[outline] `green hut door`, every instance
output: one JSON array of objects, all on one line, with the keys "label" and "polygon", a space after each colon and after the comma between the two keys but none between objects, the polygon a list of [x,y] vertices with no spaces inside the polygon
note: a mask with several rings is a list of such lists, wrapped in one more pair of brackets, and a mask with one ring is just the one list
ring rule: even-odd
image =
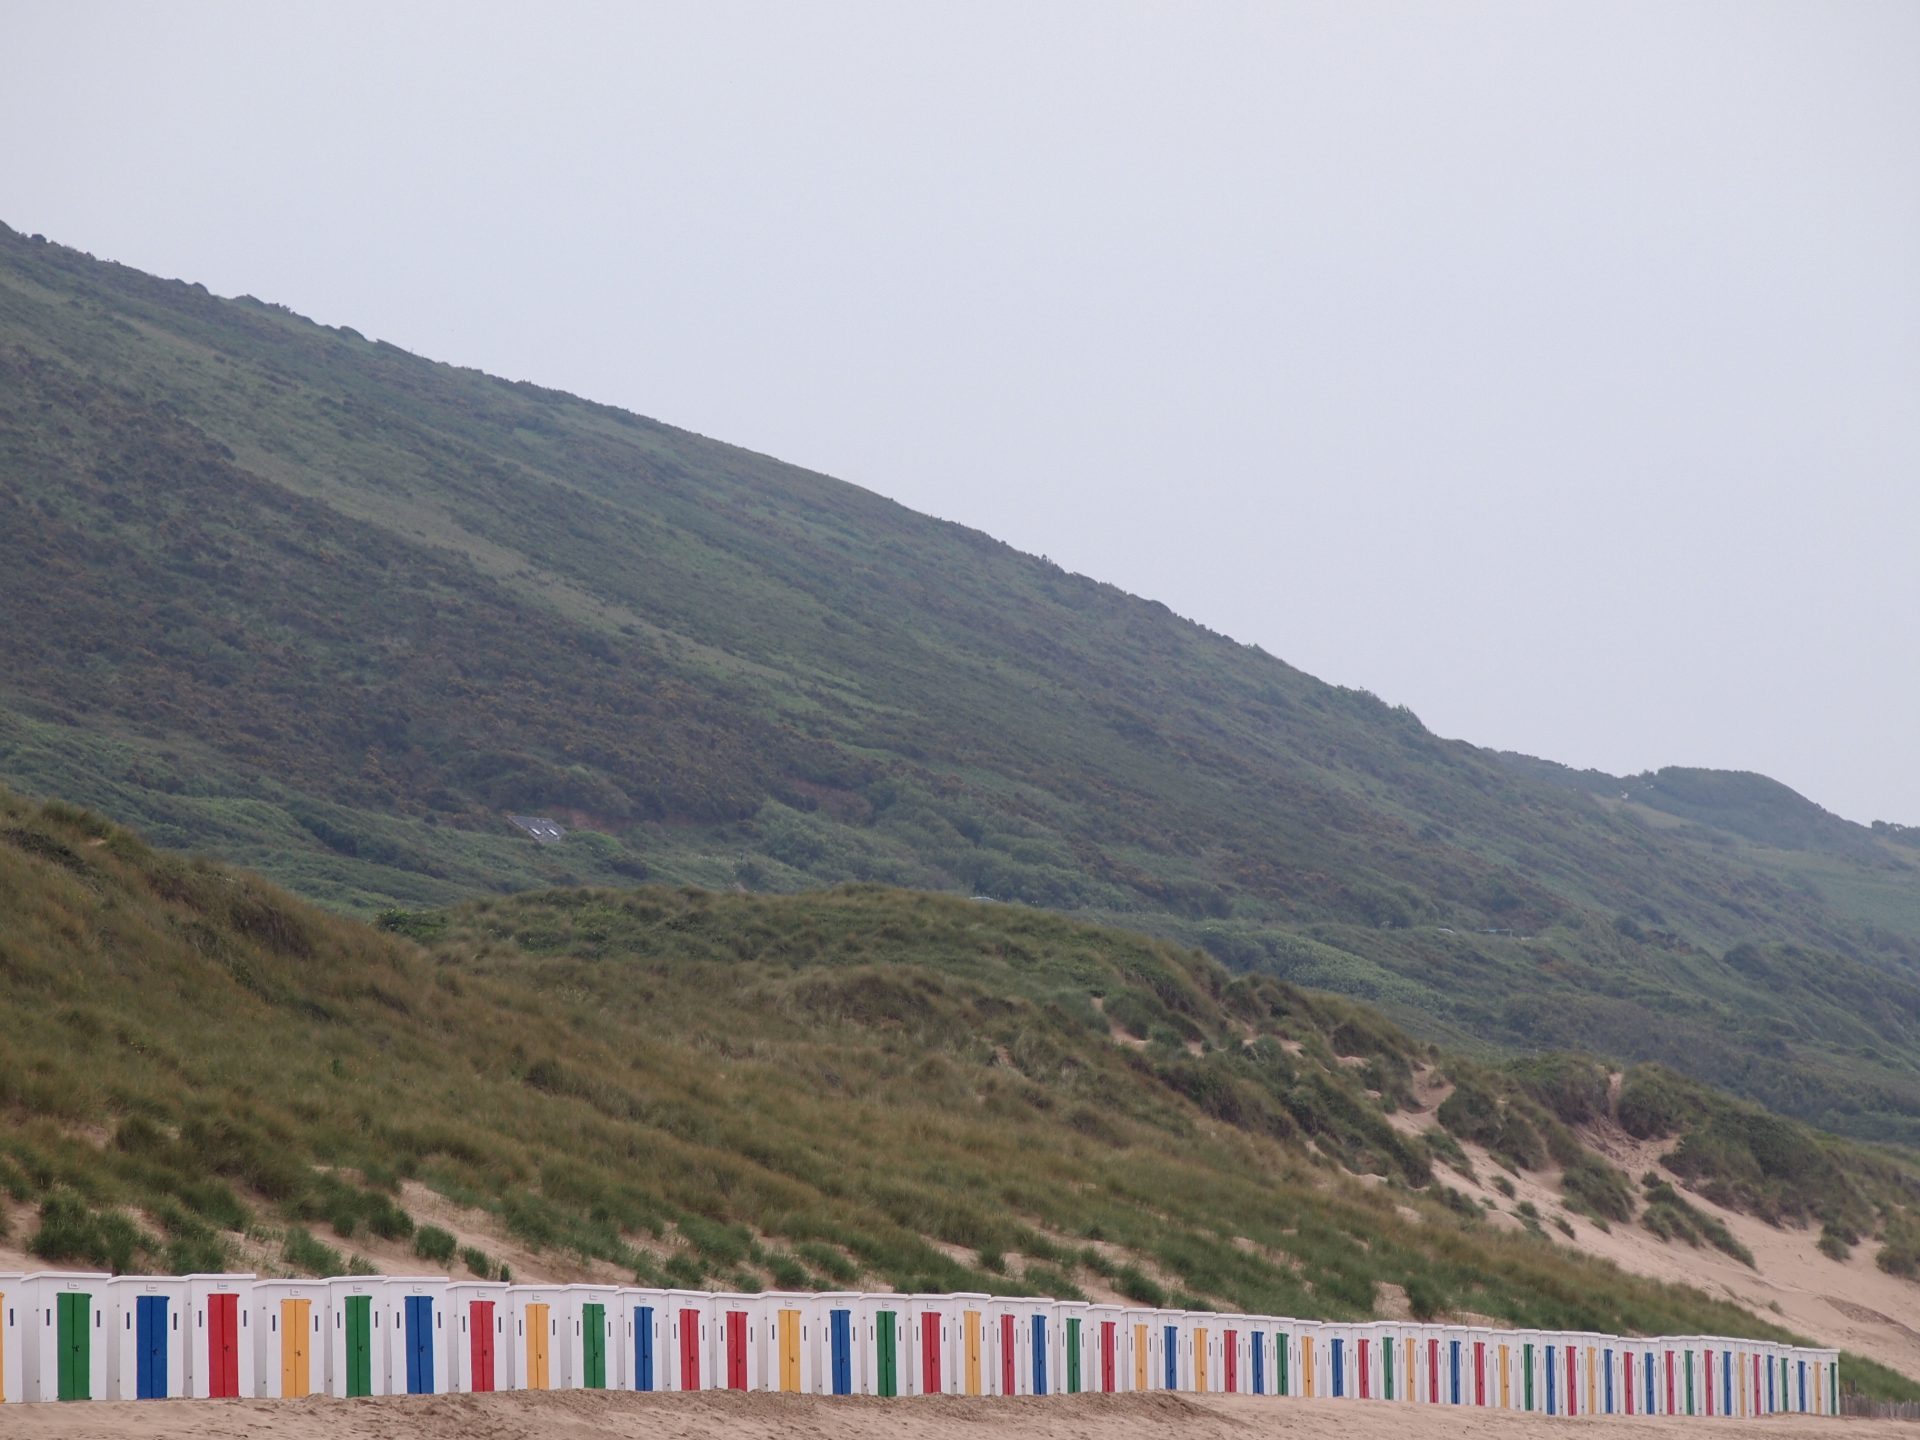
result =
[{"label": "green hut door", "polygon": [[897,1339],[896,1312],[883,1310],[876,1313],[876,1344],[878,1376],[877,1392],[881,1397],[892,1398],[898,1395]]},{"label": "green hut door", "polygon": [[345,1318],[347,1365],[346,1393],[351,1398],[371,1396],[372,1341],[371,1336],[371,1296],[351,1295],[345,1298]]},{"label": "green hut door", "polygon": [[59,1401],[91,1399],[91,1295],[83,1293],[62,1293],[57,1296],[56,1323],[56,1341],[58,1352],[58,1372],[57,1391]]},{"label": "green hut door", "polygon": [[583,1350],[584,1388],[606,1389],[606,1343],[605,1306],[600,1303],[582,1303],[582,1344]]}]

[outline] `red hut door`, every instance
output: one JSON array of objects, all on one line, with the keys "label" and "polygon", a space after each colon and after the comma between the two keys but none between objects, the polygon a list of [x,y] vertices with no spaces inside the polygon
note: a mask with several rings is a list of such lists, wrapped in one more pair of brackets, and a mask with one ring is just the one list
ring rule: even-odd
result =
[{"label": "red hut door", "polygon": [[495,1388],[494,1313],[495,1301],[475,1300],[470,1302],[469,1322],[470,1378],[471,1390],[481,1393],[492,1392]]},{"label": "red hut door", "polygon": [[679,1339],[681,1382],[681,1389],[687,1391],[698,1391],[701,1387],[699,1355],[700,1345],[700,1333],[699,1312],[691,1308],[680,1311],[680,1335]]},{"label": "red hut door", "polygon": [[941,1356],[942,1320],[937,1312],[924,1312],[921,1318],[921,1339],[923,1374],[922,1387],[924,1394],[940,1394],[943,1386]]},{"label": "red hut door", "polygon": [[740,1390],[747,1389],[747,1316],[745,1311],[733,1310],[726,1313],[726,1388]]},{"label": "red hut door", "polygon": [[238,1297],[234,1294],[215,1294],[207,1297],[207,1351],[209,1363],[209,1395],[214,1398],[233,1398],[238,1396]]}]

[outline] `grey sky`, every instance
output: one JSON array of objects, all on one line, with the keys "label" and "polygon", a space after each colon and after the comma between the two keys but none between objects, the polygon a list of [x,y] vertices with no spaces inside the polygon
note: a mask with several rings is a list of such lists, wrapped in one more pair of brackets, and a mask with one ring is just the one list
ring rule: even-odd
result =
[{"label": "grey sky", "polygon": [[273,300],[437,357],[566,388],[822,469],[1146,595],[1325,677],[1410,704],[1439,732],[1620,771],[1682,762],[1764,770],[1850,817],[1920,820],[1920,4],[1107,4],[257,5],[108,5],[0,0],[0,220],[143,268]]}]

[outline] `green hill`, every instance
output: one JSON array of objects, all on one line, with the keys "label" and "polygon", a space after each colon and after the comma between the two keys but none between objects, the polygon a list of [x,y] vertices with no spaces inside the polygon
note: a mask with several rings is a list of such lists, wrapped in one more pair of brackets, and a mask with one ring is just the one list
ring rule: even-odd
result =
[{"label": "green hill", "polygon": [[[113,813],[161,845],[231,858],[346,914],[427,908],[535,886],[656,882],[781,893],[852,881],[981,895],[1121,923],[1206,949],[1231,967],[1363,997],[1429,1038],[1493,1050],[1575,1045],[1666,1064],[1849,1134],[1920,1141],[1920,853],[1880,838],[1802,853],[1797,829],[1696,792],[1681,814],[1624,802],[1428,732],[1408,711],[1332,686],[1140,599],[836,481],[598,404],[433,363],[252,300],[226,300],[0,229],[0,686],[0,778]],[[515,812],[552,816],[573,832],[559,845],[537,846],[506,822]],[[1276,536],[1276,563],[1311,536]]]},{"label": "green hill", "polygon": [[[497,1274],[497,1259],[411,1213],[429,1198],[536,1256],[651,1283],[1042,1290],[1325,1315],[1476,1313],[1515,1323],[1670,1332],[1782,1333],[1723,1300],[1629,1276],[1556,1239],[1604,1222],[1670,1225],[1687,1203],[1636,1202],[1631,1184],[1575,1138],[1582,1061],[1498,1073],[1434,1055],[1372,1012],[1261,977],[1234,977],[1202,953],[1017,907],[864,887],[788,898],[655,888],[550,892],[389,918],[386,931],[322,913],[244,873],[151,850],[130,834],[64,805],[33,806],[0,792],[0,1004],[20,1025],[0,1052],[1,1241],[51,1262],[179,1271],[241,1261],[271,1271],[330,1271],[371,1244],[407,1245],[437,1265]],[[1393,1123],[1415,1072],[1439,1064],[1475,1099],[1441,1115],[1471,1141],[1494,1117],[1515,1176],[1554,1170],[1568,1197],[1553,1230],[1515,1228],[1447,1184],[1460,1142]],[[1835,1187],[1812,1202],[1896,1253],[1920,1191],[1904,1164],[1787,1124],[1781,1131]],[[1710,1155],[1690,1180],[1738,1179],[1724,1117],[1748,1113],[1707,1092],[1631,1074],[1659,1090],[1647,1123]],[[1887,1393],[1920,1392],[1863,1361],[1850,1374]]]}]

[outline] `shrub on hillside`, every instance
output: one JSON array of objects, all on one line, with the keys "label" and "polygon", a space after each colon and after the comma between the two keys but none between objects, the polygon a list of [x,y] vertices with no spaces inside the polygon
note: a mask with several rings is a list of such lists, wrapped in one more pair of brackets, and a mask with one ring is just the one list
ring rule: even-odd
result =
[{"label": "shrub on hillside", "polygon": [[339,1251],[319,1241],[303,1228],[293,1227],[288,1229],[283,1241],[282,1256],[287,1265],[294,1270],[317,1276],[344,1274],[344,1260]]},{"label": "shrub on hillside", "polygon": [[132,1268],[135,1258],[151,1249],[151,1242],[128,1217],[117,1212],[94,1213],[78,1195],[68,1191],[55,1191],[42,1203],[39,1227],[29,1243],[30,1252],[48,1261],[82,1263],[122,1273]]},{"label": "shrub on hillside", "polygon": [[1629,1221],[1633,1216],[1634,1200],[1628,1177],[1616,1168],[1591,1152],[1584,1152],[1563,1172],[1562,1185],[1564,1193],[1580,1207],[1605,1220]]},{"label": "shrub on hillside", "polygon": [[1444,1289],[1435,1281],[1423,1275],[1408,1278],[1405,1289],[1410,1310],[1414,1319],[1423,1323],[1431,1322],[1449,1309],[1449,1301]]},{"label": "shrub on hillside", "polygon": [[852,1282],[858,1276],[858,1268],[841,1252],[831,1245],[817,1241],[807,1241],[794,1246],[795,1252],[821,1273],[842,1285]]},{"label": "shrub on hillside", "polygon": [[1699,1101],[1691,1084],[1658,1065],[1635,1065],[1623,1076],[1618,1105],[1618,1118],[1623,1128],[1636,1139],[1663,1139],[1672,1135],[1699,1113]]},{"label": "shrub on hillside", "polygon": [[1470,1075],[1456,1075],[1456,1087],[1435,1113],[1442,1126],[1461,1139],[1484,1145],[1497,1157],[1519,1169],[1536,1170],[1545,1165],[1549,1152],[1538,1131],[1516,1107],[1502,1101],[1490,1086]]},{"label": "shrub on hillside", "polygon": [[1663,1239],[1680,1239],[1697,1248],[1704,1241],[1752,1268],[1756,1264],[1752,1252],[1733,1235],[1719,1219],[1698,1209],[1685,1200],[1671,1184],[1651,1172],[1642,1178],[1648,1202],[1640,1218],[1643,1226]]},{"label": "shrub on hillside", "polygon": [[1774,1223],[1805,1220],[1820,1215],[1863,1224],[1870,1223],[1872,1207],[1822,1143],[1802,1126],[1746,1107],[1725,1104],[1683,1137],[1664,1163],[1702,1193],[1728,1207],[1749,1211]]},{"label": "shrub on hillside", "polygon": [[376,1196],[366,1209],[368,1228],[378,1237],[391,1241],[403,1240],[413,1233],[415,1224],[411,1216],[402,1208],[384,1196]]},{"label": "shrub on hillside", "polygon": [[1167,1302],[1167,1291],[1148,1276],[1138,1266],[1126,1265],[1120,1268],[1115,1277],[1115,1285],[1123,1297],[1138,1304],[1156,1308],[1163,1308]]},{"label": "shrub on hillside", "polygon": [[1607,1115],[1610,1084],[1608,1069],[1597,1062],[1566,1054],[1547,1054],[1516,1061],[1507,1068],[1526,1091],[1565,1125],[1578,1125]]},{"label": "shrub on hillside", "polygon": [[1905,1214],[1889,1219],[1884,1232],[1882,1246],[1876,1256],[1876,1263],[1882,1271],[1908,1279],[1920,1279],[1920,1223]]},{"label": "shrub on hillside", "polygon": [[785,1291],[805,1290],[811,1286],[812,1278],[804,1266],[792,1255],[783,1253],[772,1256],[769,1263],[770,1274],[776,1288]]}]

